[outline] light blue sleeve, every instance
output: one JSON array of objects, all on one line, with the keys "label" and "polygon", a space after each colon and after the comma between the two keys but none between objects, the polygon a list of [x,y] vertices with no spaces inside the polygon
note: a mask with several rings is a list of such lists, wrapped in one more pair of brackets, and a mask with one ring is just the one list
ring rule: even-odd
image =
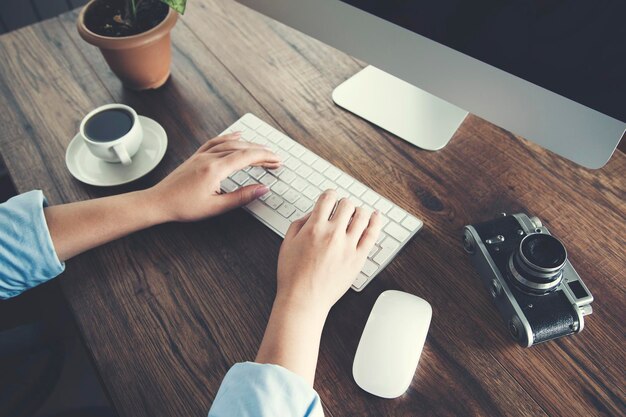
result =
[{"label": "light blue sleeve", "polygon": [[209,413],[209,417],[320,417],[324,415],[320,399],[314,389],[299,376],[280,366],[276,365],[246,362],[236,364],[230,369],[224,378]]},{"label": "light blue sleeve", "polygon": [[64,270],[64,264],[60,262],[54,249],[45,218],[43,210],[47,203],[43,194],[40,190],[34,190],[15,197],[0,205],[0,300],[13,297],[58,275]]}]

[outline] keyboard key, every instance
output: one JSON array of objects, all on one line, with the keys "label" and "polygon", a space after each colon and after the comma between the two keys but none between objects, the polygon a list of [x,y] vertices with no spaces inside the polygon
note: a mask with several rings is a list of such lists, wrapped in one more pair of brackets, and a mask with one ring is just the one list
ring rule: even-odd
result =
[{"label": "keyboard key", "polygon": [[248,137],[244,137],[244,140],[257,144],[262,144],[265,139],[258,135],[254,134],[254,136]]},{"label": "keyboard key", "polygon": [[316,200],[319,196],[321,194],[321,190],[320,190],[316,187],[312,185],[309,185],[302,193],[303,193],[303,195],[312,200]]},{"label": "keyboard key", "polygon": [[231,179],[240,185],[244,185],[246,183],[249,178],[248,174],[242,171],[237,172],[231,176]]},{"label": "keyboard key", "polygon": [[288,169],[284,169],[278,176],[280,179],[286,183],[290,183],[296,178],[297,178],[296,174],[292,171]]},{"label": "keyboard key", "polygon": [[242,122],[249,127],[253,129],[255,129],[263,123],[259,118],[249,113],[243,116],[240,120]]},{"label": "keyboard key", "polygon": [[297,159],[293,158],[290,158],[286,160],[283,160],[283,165],[293,170],[294,170],[300,166],[301,164]]},{"label": "keyboard key", "polygon": [[274,152],[280,157],[280,158],[284,165],[288,159],[290,159],[290,156],[286,150],[282,149],[279,149]]},{"label": "keyboard key", "polygon": [[383,265],[392,255],[395,251],[395,249],[387,248],[383,247],[377,254],[378,255],[374,256],[373,261],[379,265]]},{"label": "keyboard key", "polygon": [[273,195],[272,191],[268,192],[259,197],[260,200],[263,201],[267,200],[271,195]]},{"label": "keyboard key", "polygon": [[272,191],[277,194],[281,195],[286,192],[289,188],[285,183],[281,181],[276,181],[271,187]]},{"label": "keyboard key", "polygon": [[348,191],[349,191],[357,197],[359,197],[366,191],[366,187],[360,183],[355,181],[348,189]]},{"label": "keyboard key", "polygon": [[344,188],[347,188],[355,181],[347,175],[345,174],[341,174],[339,178],[336,180],[337,184]]},{"label": "keyboard key", "polygon": [[386,214],[393,206],[393,204],[387,200],[383,198],[380,198],[374,205],[375,208],[383,214]]},{"label": "keyboard key", "polygon": [[247,141],[253,141],[254,138],[257,137],[256,133],[252,130],[244,130],[241,135],[242,139],[246,140]]},{"label": "keyboard key", "polygon": [[277,177],[286,169],[284,166],[280,166],[279,168],[273,169],[268,170],[268,172],[272,173],[273,175]]},{"label": "keyboard key", "polygon": [[313,173],[306,179],[313,184],[313,185],[318,186],[324,181],[324,177],[322,177],[319,173],[315,172],[316,173]]},{"label": "keyboard key", "polygon": [[372,258],[373,258],[380,249],[381,248],[375,245],[374,245],[368,254],[368,256],[367,257],[371,259]]},{"label": "keyboard key", "polygon": [[341,175],[341,171],[333,166],[329,166],[324,172],[324,175],[331,180],[335,180]]},{"label": "keyboard key", "polygon": [[295,142],[283,134],[280,134],[280,139],[279,146],[286,151],[290,150],[295,144]]},{"label": "keyboard key", "polygon": [[240,132],[244,130],[248,129],[248,127],[239,121],[237,121],[228,129],[226,129],[230,132]]},{"label": "keyboard key", "polygon": [[283,202],[282,198],[281,198],[274,194],[273,193],[270,197],[265,200],[265,203],[270,207],[274,209],[277,209]]},{"label": "keyboard key", "polygon": [[390,222],[390,219],[386,216],[382,215],[381,218],[381,227],[385,228],[384,227]]},{"label": "keyboard key", "polygon": [[294,172],[299,175],[303,178],[308,178],[313,172],[313,170],[308,166],[304,165],[300,165]]},{"label": "keyboard key", "polygon": [[273,129],[268,125],[264,123],[261,124],[261,125],[256,128],[257,133],[265,137],[267,137]]},{"label": "keyboard key", "polygon": [[369,277],[370,277],[375,273],[378,268],[378,265],[368,259],[367,259],[361,271],[367,275]]},{"label": "keyboard key", "polygon": [[300,156],[300,160],[304,163],[308,165],[312,165],[318,158],[311,152],[310,151],[306,151]]},{"label": "keyboard key", "polygon": [[248,172],[249,175],[254,178],[258,180],[263,176],[265,175],[267,171],[264,168],[260,167],[252,167]]},{"label": "keyboard key", "polygon": [[422,223],[421,221],[414,217],[410,215],[408,215],[402,222],[401,224],[406,228],[411,231],[412,231],[418,228]]},{"label": "keyboard key", "polygon": [[371,206],[379,199],[379,197],[376,193],[371,190],[368,190],[363,194],[362,199],[365,203]]},{"label": "keyboard key", "polygon": [[342,188],[337,188],[336,190],[338,198],[339,199],[348,198],[349,200],[351,196],[349,192]]},{"label": "keyboard key", "polygon": [[225,191],[226,192],[230,192],[235,191],[238,187],[238,186],[235,182],[230,179],[226,178],[221,183],[221,189]]},{"label": "keyboard key", "polygon": [[410,232],[405,229],[396,223],[391,221],[384,229],[385,232],[397,240],[403,242],[410,236]]},{"label": "keyboard key", "polygon": [[259,182],[269,187],[270,186],[276,182],[277,180],[275,177],[268,173],[259,179]]},{"label": "keyboard key", "polygon": [[293,203],[300,198],[301,194],[293,189],[289,189],[284,193],[283,198],[290,203],[294,204]]},{"label": "keyboard key", "polygon": [[294,206],[288,203],[284,203],[278,208],[277,212],[283,216],[283,217],[288,218],[295,212],[295,210]]},{"label": "keyboard key", "polygon": [[358,289],[362,288],[364,284],[368,281],[369,278],[364,274],[363,273],[359,273],[359,274],[355,280],[354,280],[352,285],[356,288]]},{"label": "keyboard key", "polygon": [[380,246],[387,236],[382,230],[378,237],[376,241],[376,244]]},{"label": "keyboard key", "polygon": [[319,185],[320,189],[325,190],[323,191],[330,189],[335,189],[335,191],[338,187],[337,184],[327,179],[326,179]]},{"label": "keyboard key", "polygon": [[284,137],[280,132],[276,131],[272,131],[272,132],[266,135],[263,136],[265,136],[272,142],[279,145]]},{"label": "keyboard key", "polygon": [[374,256],[373,261],[380,265],[384,264],[396,251],[400,246],[398,242],[388,236],[387,238],[383,240],[382,246],[380,251]]},{"label": "keyboard key", "polygon": [[407,213],[403,210],[397,207],[394,207],[388,214],[389,217],[396,222],[400,223],[401,220],[405,217]]},{"label": "keyboard key", "polygon": [[305,152],[305,148],[298,144],[294,144],[294,146],[289,149],[289,153],[295,156],[295,157],[299,157]]},{"label": "keyboard key", "polygon": [[305,197],[300,197],[294,204],[296,208],[305,213],[313,206],[313,201]]},{"label": "keyboard key", "polygon": [[290,225],[290,222],[279,214],[263,203],[257,200],[254,200],[246,206],[248,210],[272,226],[277,231],[284,236],[286,233]]},{"label": "keyboard key", "polygon": [[292,181],[291,186],[296,190],[300,192],[304,191],[304,189],[308,186],[308,182],[304,180],[301,178],[298,177]]},{"label": "keyboard key", "polygon": [[400,247],[400,242],[396,241],[396,240],[389,236],[388,236],[384,239],[380,245],[382,248],[388,248],[394,250]]},{"label": "keyboard key", "polygon": [[312,165],[313,168],[319,172],[322,173],[330,166],[329,163],[323,160],[318,158]]}]

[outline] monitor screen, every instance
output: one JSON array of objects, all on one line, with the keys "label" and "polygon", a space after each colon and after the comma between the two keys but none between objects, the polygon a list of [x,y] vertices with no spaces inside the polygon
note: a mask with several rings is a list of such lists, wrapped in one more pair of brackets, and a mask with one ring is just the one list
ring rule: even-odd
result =
[{"label": "monitor screen", "polygon": [[342,1],[535,84],[619,120],[626,121],[626,25],[623,20],[626,15],[626,0],[614,0],[432,0],[342,0]]}]

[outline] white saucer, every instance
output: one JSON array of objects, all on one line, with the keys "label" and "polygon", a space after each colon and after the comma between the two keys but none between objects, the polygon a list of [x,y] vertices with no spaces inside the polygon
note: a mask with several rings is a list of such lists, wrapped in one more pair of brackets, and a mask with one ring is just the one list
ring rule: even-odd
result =
[{"label": "white saucer", "polygon": [[142,126],[144,134],[142,145],[133,157],[131,165],[125,166],[120,163],[109,163],[95,157],[87,148],[82,138],[77,134],[70,143],[66,152],[66,165],[72,175],[81,182],[96,186],[113,186],[125,184],[140,178],[152,171],[162,159],[166,151],[168,141],[166,133],[162,126],[155,121],[145,116],[139,116],[139,120]]}]

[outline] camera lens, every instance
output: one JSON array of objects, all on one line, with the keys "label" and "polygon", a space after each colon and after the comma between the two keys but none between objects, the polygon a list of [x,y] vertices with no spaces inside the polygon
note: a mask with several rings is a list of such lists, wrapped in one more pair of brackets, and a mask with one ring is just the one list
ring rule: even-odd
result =
[{"label": "camera lens", "polygon": [[548,270],[559,269],[563,266],[567,256],[565,248],[559,240],[550,235],[538,233],[529,235],[521,242],[520,249],[523,256],[528,262],[532,266],[538,269]]},{"label": "camera lens", "polygon": [[567,253],[563,244],[557,239],[549,234],[537,233],[526,235],[521,241],[518,249],[511,256],[509,260],[509,269],[516,282],[521,289],[535,294],[543,294],[552,290],[560,283],[562,276],[562,270],[567,259]]}]

